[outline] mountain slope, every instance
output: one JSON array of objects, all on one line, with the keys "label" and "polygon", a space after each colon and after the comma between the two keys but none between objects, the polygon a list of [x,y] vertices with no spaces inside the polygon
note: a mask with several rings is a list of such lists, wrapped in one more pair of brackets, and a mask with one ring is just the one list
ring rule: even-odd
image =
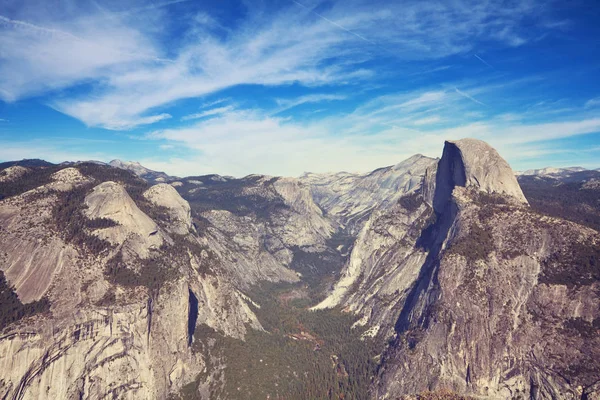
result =
[{"label": "mountain slope", "polygon": [[[342,279],[332,293],[320,306],[340,305],[361,314],[371,334],[389,337],[390,344],[384,354],[372,393],[375,398],[393,398],[430,389],[449,388],[461,393],[494,398],[551,398],[588,397],[597,392],[600,375],[598,332],[600,325],[600,299],[598,270],[600,238],[597,232],[563,220],[544,216],[531,211],[508,164],[487,144],[472,139],[446,143],[435,177],[428,173],[411,201],[401,202],[381,215],[374,214],[360,233]],[[433,181],[435,189],[433,197],[428,196]],[[338,285],[344,285],[344,294],[339,296]],[[343,281],[349,276],[354,277],[350,283]]]},{"label": "mountain slope", "polygon": [[[2,269],[11,285],[2,289],[12,291],[26,307],[10,325],[4,326],[0,344],[0,396],[11,398],[163,398],[196,377],[205,367],[207,360],[189,350],[196,325],[205,324],[227,336],[243,337],[248,328],[262,329],[244,295],[226,279],[218,263],[207,264],[205,247],[193,233],[179,235],[181,221],[167,217],[160,207],[170,206],[179,215],[185,214],[187,203],[176,194],[165,199],[157,188],[151,187],[128,172],[102,165],[82,164],[73,167],[58,166],[41,169],[32,168],[18,180],[0,183],[0,192],[6,196],[0,203]],[[42,300],[50,307],[32,306]]]},{"label": "mountain slope", "polygon": [[544,214],[566,219],[592,228],[600,232],[600,171],[587,171],[587,170],[558,176],[518,176],[519,183],[534,210]]},{"label": "mountain slope", "polygon": [[458,394],[480,398],[542,399],[561,398],[597,399],[600,388],[600,234],[592,228],[598,196],[596,171],[578,171],[552,176],[516,176],[495,149],[476,139],[446,142],[441,160],[418,156],[367,174],[306,174],[299,179],[250,175],[241,179],[212,175],[172,179],[148,176],[143,179],[129,169],[96,163],[14,166],[0,170],[0,323],[0,398],[171,398],[192,399],[305,398],[392,399],[424,393],[421,398]]},{"label": "mountain slope", "polygon": [[391,207],[402,196],[413,191],[421,182],[426,170],[434,164],[437,160],[421,155],[416,155],[406,160],[393,166],[378,169],[366,174],[351,174],[347,173],[327,174],[318,174],[306,173],[300,179],[310,187],[313,196],[318,205],[350,232],[356,234],[374,209],[379,208]]}]

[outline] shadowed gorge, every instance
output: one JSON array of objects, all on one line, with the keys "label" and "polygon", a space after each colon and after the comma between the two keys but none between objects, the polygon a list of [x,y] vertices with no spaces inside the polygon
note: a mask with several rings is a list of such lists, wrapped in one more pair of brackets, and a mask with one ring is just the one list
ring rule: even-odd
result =
[{"label": "shadowed gorge", "polygon": [[188,345],[191,345],[193,341],[193,337],[195,332],[198,315],[198,300],[190,288],[189,293],[189,301],[188,308],[189,306],[188,317]]}]

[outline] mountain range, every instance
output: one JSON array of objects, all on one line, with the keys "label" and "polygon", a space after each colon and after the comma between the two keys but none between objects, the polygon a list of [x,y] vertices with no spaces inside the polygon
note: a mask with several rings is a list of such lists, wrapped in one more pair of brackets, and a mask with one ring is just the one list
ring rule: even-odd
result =
[{"label": "mountain range", "polygon": [[450,398],[531,399],[600,399],[600,171],[577,168],[531,170],[515,174],[498,152],[481,140],[463,139],[446,142],[439,159],[416,155],[397,164],[366,173],[305,174],[298,178],[251,175],[241,178],[213,175],[175,177],[148,169],[135,162],[77,162],[55,165],[37,159],[0,164],[0,398],[15,399],[147,398],[156,399],[433,399]]}]

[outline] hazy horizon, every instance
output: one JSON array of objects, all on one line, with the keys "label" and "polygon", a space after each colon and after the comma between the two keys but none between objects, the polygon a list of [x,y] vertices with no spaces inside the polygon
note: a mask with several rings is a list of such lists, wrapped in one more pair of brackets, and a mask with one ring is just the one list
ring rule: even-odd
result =
[{"label": "hazy horizon", "polygon": [[296,177],[304,172],[366,171],[395,164],[417,153],[439,158],[444,140],[473,137],[487,141],[507,159],[515,171],[548,167],[580,166],[594,170],[600,157],[600,45],[598,41],[600,8],[592,2],[510,2],[461,0],[457,2],[269,1],[258,4],[243,1],[197,2],[181,0],[161,2],[124,1],[43,2],[7,0],[0,7],[0,160],[40,157],[54,163],[69,160],[134,160],[149,168],[179,176],[216,173],[241,177],[250,173]]}]

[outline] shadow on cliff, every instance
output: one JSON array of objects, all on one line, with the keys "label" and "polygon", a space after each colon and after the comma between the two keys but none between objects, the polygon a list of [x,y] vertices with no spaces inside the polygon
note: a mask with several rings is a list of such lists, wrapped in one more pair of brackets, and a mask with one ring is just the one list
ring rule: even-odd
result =
[{"label": "shadow on cliff", "polygon": [[[442,157],[438,163],[434,195],[432,200],[433,206],[433,222],[423,229],[416,243],[416,247],[427,252],[427,257],[421,268],[417,279],[410,291],[402,308],[398,319],[395,325],[395,331],[400,334],[414,328],[427,329],[432,304],[437,300],[439,293],[438,273],[442,249],[452,227],[458,210],[456,205],[452,200],[452,191],[457,186],[466,186],[465,169],[459,149],[452,143],[446,142]],[[415,343],[409,342],[409,346],[413,347]]]}]

